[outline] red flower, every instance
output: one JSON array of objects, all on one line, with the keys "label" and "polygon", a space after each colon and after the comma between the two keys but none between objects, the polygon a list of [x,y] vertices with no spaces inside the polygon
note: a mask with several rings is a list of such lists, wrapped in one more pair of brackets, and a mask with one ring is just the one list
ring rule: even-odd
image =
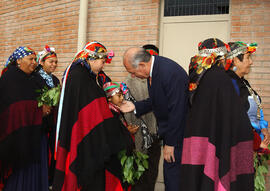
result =
[{"label": "red flower", "polygon": [[260,148],[261,140],[260,136],[259,135],[256,131],[253,131],[254,136],[253,149],[255,151],[256,151]]}]

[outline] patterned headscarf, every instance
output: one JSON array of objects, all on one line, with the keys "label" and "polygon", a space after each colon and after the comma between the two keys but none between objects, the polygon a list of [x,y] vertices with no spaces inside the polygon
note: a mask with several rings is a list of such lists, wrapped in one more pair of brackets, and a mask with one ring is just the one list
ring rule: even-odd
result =
[{"label": "patterned headscarf", "polygon": [[55,52],[55,48],[51,47],[50,47],[47,45],[46,44],[43,50],[44,51],[38,52],[37,58],[37,61],[40,66],[38,67],[40,67],[38,71],[38,72],[40,75],[45,81],[48,86],[52,88],[55,87],[54,82],[53,84],[53,79],[52,74],[49,74],[45,72],[41,66],[41,62],[46,60],[47,58],[56,57],[57,57],[56,53]]},{"label": "patterned headscarf", "polygon": [[95,41],[94,41],[86,44],[82,51],[78,52],[73,60],[73,62],[88,60],[105,59],[106,59],[106,63],[110,63],[113,57],[114,57],[114,54],[111,50],[108,54],[106,47],[100,43]]},{"label": "patterned headscarf", "polygon": [[198,46],[199,56],[203,57],[207,57],[214,53],[217,55],[215,56],[220,56],[220,59],[224,58],[225,54],[227,54],[228,49],[228,45],[226,44],[222,41],[216,38],[211,38],[204,40],[205,41],[199,43]]},{"label": "patterned headscarf", "polygon": [[47,60],[45,59],[52,57],[57,57],[55,50],[55,48],[51,47],[50,47],[47,45],[46,44],[43,50],[43,51],[38,52],[37,59],[37,61],[40,65],[41,61]]},{"label": "patterned headscarf", "polygon": [[159,50],[155,45],[149,44],[147,44],[142,47],[143,48],[152,55],[159,55]]},{"label": "patterned headscarf", "polygon": [[208,69],[210,69],[218,60],[223,59],[224,59],[229,49],[229,46],[220,40],[216,38],[209,38],[211,39],[207,39],[204,41],[199,43],[198,48],[199,54],[191,58],[190,64],[189,67],[189,77],[190,81],[189,83],[190,99],[189,97],[190,104],[192,104],[192,100],[194,96],[196,90],[198,86],[200,81]]},{"label": "patterned headscarf", "polygon": [[21,58],[25,57],[32,54],[35,54],[35,51],[32,49],[28,47],[21,46],[17,48],[9,57],[6,62],[4,69],[2,70],[2,74],[7,71],[8,67],[10,64],[14,64],[15,65],[17,60]]},{"label": "patterned headscarf", "polygon": [[241,41],[236,41],[238,42],[232,42],[228,43],[230,47],[231,51],[227,54],[226,58],[228,59],[226,60],[230,60],[236,57],[241,54],[252,53],[254,53],[256,51],[257,47],[257,43],[254,43],[248,44]]},{"label": "patterned headscarf", "polygon": [[28,47],[25,47],[21,46],[17,48],[10,56],[6,62],[5,68],[6,67],[10,64],[14,63],[19,59],[32,54],[35,54],[35,51],[32,49]]},{"label": "patterned headscarf", "polygon": [[108,82],[104,84],[103,87],[104,92],[105,90],[106,95],[108,98],[113,96],[118,93],[121,92],[121,88],[119,83],[113,82]]},{"label": "patterned headscarf", "polygon": [[113,96],[118,93],[121,92],[123,93],[123,95],[127,93],[128,89],[126,84],[123,82],[120,83],[120,84],[116,82],[108,82],[104,84],[103,87],[104,92],[105,90],[106,95],[108,98]]}]

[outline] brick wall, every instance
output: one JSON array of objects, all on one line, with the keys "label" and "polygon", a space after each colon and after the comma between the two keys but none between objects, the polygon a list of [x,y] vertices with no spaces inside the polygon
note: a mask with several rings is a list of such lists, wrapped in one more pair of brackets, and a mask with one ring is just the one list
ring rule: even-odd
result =
[{"label": "brick wall", "polygon": [[137,46],[141,46],[147,43],[158,45],[159,21],[159,0],[89,0],[88,33],[88,40],[97,40],[103,43],[109,50],[113,50],[116,55],[110,65],[105,66],[105,72],[109,74],[114,81],[122,81],[127,74],[122,63],[122,57],[124,52],[128,47]]},{"label": "brick wall", "polygon": [[79,0],[41,0],[37,1],[27,0],[0,0],[0,42],[1,46],[0,57],[0,72],[2,69],[4,64],[11,53],[19,46],[28,46],[32,48],[36,51],[41,51],[46,44],[55,47],[58,54],[59,64],[55,73],[59,76],[61,75],[65,67],[70,61],[76,52],[77,48],[78,15],[79,13]]},{"label": "brick wall", "polygon": [[[231,0],[231,40],[234,41],[239,40],[247,42],[258,42],[258,49],[253,56],[253,64],[252,69],[250,73],[247,78],[251,84],[261,96],[266,120],[270,121],[270,10],[270,0]],[[270,190],[270,173],[268,173],[266,179],[266,190]]]},{"label": "brick wall", "polygon": [[258,48],[256,52],[253,56],[253,65],[250,73],[247,78],[251,84],[261,96],[264,110],[265,118],[270,122],[270,10],[270,0],[231,0],[231,40],[233,41],[240,40],[246,42],[258,42]]},{"label": "brick wall", "polygon": [[[58,54],[59,65],[55,73],[59,78],[62,74],[64,69],[71,61],[77,50],[78,17],[79,13],[79,0],[43,0],[39,1],[21,0],[2,0],[0,3],[0,41],[2,48],[0,55],[0,72],[9,55],[19,46],[28,46],[37,51],[41,51],[46,44],[55,47]],[[159,0],[89,0],[88,21],[88,41],[96,40],[102,43],[109,49],[114,51],[116,55],[111,64],[105,67],[105,71],[111,76],[114,81],[122,81],[127,74],[122,64],[122,56],[126,48],[133,46],[141,46],[146,43],[158,44],[159,12]]]}]

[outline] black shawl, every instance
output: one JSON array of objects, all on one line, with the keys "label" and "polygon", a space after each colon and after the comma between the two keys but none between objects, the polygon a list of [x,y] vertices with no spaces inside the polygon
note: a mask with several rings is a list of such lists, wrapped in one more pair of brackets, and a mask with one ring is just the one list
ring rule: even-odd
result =
[{"label": "black shawl", "polygon": [[85,190],[90,190],[101,191],[105,190],[105,165],[114,165],[113,161],[119,164],[119,160],[114,160],[119,151],[126,148],[125,134],[121,126],[120,121],[113,117],[108,105],[103,89],[98,86],[96,82],[96,76],[83,64],[79,63],[73,66],[68,73],[65,90],[62,115],[58,141],[56,171],[53,188],[55,190],[68,190],[73,191],[78,189]]},{"label": "black shawl", "polygon": [[[231,78],[234,84],[235,82],[237,86],[238,87],[236,91],[240,91],[238,92],[237,92],[240,97],[241,102],[243,105],[247,113],[250,107],[248,99],[248,96],[250,96],[250,94],[246,85],[250,87],[251,88],[250,84],[249,83],[245,78],[241,78],[234,72],[230,70],[228,70],[227,73]],[[253,90],[255,94],[255,95],[259,96],[259,100],[260,98],[260,97],[254,89]]]},{"label": "black shawl", "polygon": [[11,173],[12,169],[22,167],[40,159],[40,143],[42,132],[42,109],[38,107],[36,99],[38,95],[36,91],[38,87],[35,82],[33,75],[28,75],[15,66],[10,66],[0,79],[0,177],[3,181],[3,176],[7,177]]},{"label": "black shawl", "polygon": [[[43,117],[43,121],[42,124],[47,135],[48,139],[48,165],[49,173],[48,171],[49,177],[49,185],[51,185],[53,180],[54,175],[55,167],[56,162],[54,156],[55,158],[54,152],[55,154],[55,145],[56,131],[57,113],[58,107],[52,107],[51,112],[50,114]],[[46,80],[42,78],[42,77],[37,70],[34,74],[36,82],[39,88],[40,89],[44,89],[42,88],[47,87],[48,89],[52,89],[51,88],[48,84],[47,86]],[[52,73],[52,78],[54,86],[57,87],[60,83],[59,79],[54,75]]]},{"label": "black shawl", "polygon": [[236,191],[243,190],[248,191],[254,190],[253,165],[253,137],[252,128],[246,112],[240,103],[240,99],[234,88],[231,80],[223,68],[214,66],[207,71],[201,81],[188,114],[187,125],[185,132],[183,148],[181,172],[181,185],[184,191],[219,191],[223,190],[230,191]]}]

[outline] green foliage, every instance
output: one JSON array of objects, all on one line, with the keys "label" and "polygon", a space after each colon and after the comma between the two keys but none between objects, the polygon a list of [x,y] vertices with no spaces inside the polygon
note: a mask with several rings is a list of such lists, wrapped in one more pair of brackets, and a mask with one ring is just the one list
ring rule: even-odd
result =
[{"label": "green foliage", "polygon": [[47,89],[49,88],[45,86],[43,89],[35,91],[41,94],[40,95],[37,99],[38,103],[38,107],[41,107],[43,105],[54,106],[58,105],[60,97],[61,90],[61,86],[59,84],[58,86],[50,89]]},{"label": "green foliage", "polygon": [[254,162],[255,174],[254,181],[255,191],[265,191],[265,176],[268,172],[268,166],[267,162],[270,158],[270,156],[268,155],[260,155],[257,153],[255,153],[254,156]]},{"label": "green foliage", "polygon": [[148,163],[147,159],[149,158],[148,155],[142,153],[134,150],[131,155],[127,156],[127,154],[126,150],[123,150],[119,152],[118,156],[120,160],[122,166],[123,176],[123,182],[128,182],[126,183],[134,185],[136,181],[137,182],[147,168],[148,170]]}]

